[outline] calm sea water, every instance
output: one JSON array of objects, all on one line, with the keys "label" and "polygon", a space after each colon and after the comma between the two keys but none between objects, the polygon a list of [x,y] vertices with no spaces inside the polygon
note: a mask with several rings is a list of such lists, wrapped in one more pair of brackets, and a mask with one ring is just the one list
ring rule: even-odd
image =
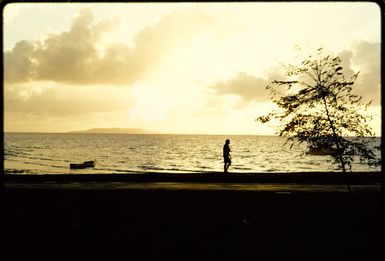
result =
[{"label": "calm sea water", "polygon": [[[304,154],[307,149],[305,144],[291,148],[287,145],[283,146],[285,139],[281,137],[271,136],[233,136],[211,135],[134,135],[112,134],[58,134],[4,133],[4,168],[6,172],[46,174],[66,173],[125,173],[142,171],[151,172],[183,173],[190,172],[223,172],[223,162],[222,151],[225,139],[229,138],[233,163],[229,172],[290,172],[325,171],[340,171],[332,162],[330,156],[313,156]],[[90,169],[72,170],[68,167],[70,163],[80,163],[89,160],[96,160],[96,167]],[[353,164],[353,171],[380,171],[380,168],[374,169],[362,164],[358,161]],[[375,144],[380,144],[380,138],[377,138]]]}]

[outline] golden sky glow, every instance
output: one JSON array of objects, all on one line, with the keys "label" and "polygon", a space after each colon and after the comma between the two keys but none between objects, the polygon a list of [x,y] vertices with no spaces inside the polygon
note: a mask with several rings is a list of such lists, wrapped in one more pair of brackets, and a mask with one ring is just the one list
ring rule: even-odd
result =
[{"label": "golden sky glow", "polygon": [[381,135],[380,96],[380,9],[376,4],[364,2],[292,3],[138,3],[86,4],[74,3],[8,4],[3,11],[4,31],[4,131],[58,132],[96,128],[141,128],[164,133],[239,134],[274,134],[273,128],[255,123],[254,118],[270,111],[273,107],[264,86],[282,74],[281,63],[292,62],[295,57],[295,45],[300,46],[304,52],[310,53],[321,47],[333,54],[342,57],[347,74],[360,70],[355,92],[367,100],[374,99],[371,110],[375,116],[373,127],[377,135]]}]

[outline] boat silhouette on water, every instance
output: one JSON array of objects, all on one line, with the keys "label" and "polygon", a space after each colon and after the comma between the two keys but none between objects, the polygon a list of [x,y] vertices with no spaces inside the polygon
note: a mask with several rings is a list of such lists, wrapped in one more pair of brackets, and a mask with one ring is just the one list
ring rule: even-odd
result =
[{"label": "boat silhouette on water", "polygon": [[336,150],[332,148],[324,147],[318,147],[320,148],[314,147],[310,147],[308,151],[305,153],[308,155],[332,155],[336,153]]},{"label": "boat silhouette on water", "polygon": [[95,161],[86,161],[82,163],[70,163],[70,169],[76,169],[93,168],[95,165]]}]

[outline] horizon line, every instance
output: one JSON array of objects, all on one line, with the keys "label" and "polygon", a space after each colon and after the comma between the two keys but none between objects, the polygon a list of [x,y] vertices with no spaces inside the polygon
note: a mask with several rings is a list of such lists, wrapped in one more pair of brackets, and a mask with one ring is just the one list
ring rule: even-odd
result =
[{"label": "horizon line", "polygon": [[270,134],[252,134],[220,133],[180,133],[162,132],[140,133],[125,133],[103,132],[93,132],[71,131],[65,131],[61,132],[49,131],[3,131],[3,133],[15,133],[36,134],[106,134],[127,135],[210,135],[227,136],[225,135],[232,136],[276,136],[278,137],[280,135]]},{"label": "horizon line", "polygon": [[[282,137],[278,135],[274,134],[223,134],[203,133],[167,133],[163,132],[141,133],[121,133],[103,132],[99,133],[95,132],[80,132],[76,131],[56,132],[32,131],[3,131],[3,134],[8,133],[14,133],[35,134],[99,134],[120,135],[184,135],[213,136],[267,136]],[[367,137],[383,137],[381,136],[376,135],[374,136],[364,136]],[[346,137],[358,137],[356,136],[343,136]],[[284,138],[289,138],[287,137],[283,137]]]}]

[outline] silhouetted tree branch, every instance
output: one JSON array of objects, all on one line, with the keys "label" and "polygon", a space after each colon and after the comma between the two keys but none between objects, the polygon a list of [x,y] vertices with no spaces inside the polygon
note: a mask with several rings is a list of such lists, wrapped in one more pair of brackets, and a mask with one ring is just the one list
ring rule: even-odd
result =
[{"label": "silhouetted tree branch", "polygon": [[274,81],[266,87],[270,92],[272,101],[277,104],[279,109],[256,119],[262,123],[266,123],[276,118],[281,122],[278,132],[279,136],[287,137],[290,142],[307,142],[310,151],[315,150],[327,149],[333,160],[343,172],[351,169],[354,157],[359,157],[361,163],[376,167],[383,163],[376,156],[374,150],[381,148],[372,146],[374,135],[368,123],[373,117],[363,115],[372,102],[362,104],[362,97],[352,93],[352,87],[359,74],[358,72],[348,79],[345,79],[340,57],[325,56],[321,47],[314,56],[309,56],[298,65],[286,65],[286,76],[291,79],[283,81]]}]

